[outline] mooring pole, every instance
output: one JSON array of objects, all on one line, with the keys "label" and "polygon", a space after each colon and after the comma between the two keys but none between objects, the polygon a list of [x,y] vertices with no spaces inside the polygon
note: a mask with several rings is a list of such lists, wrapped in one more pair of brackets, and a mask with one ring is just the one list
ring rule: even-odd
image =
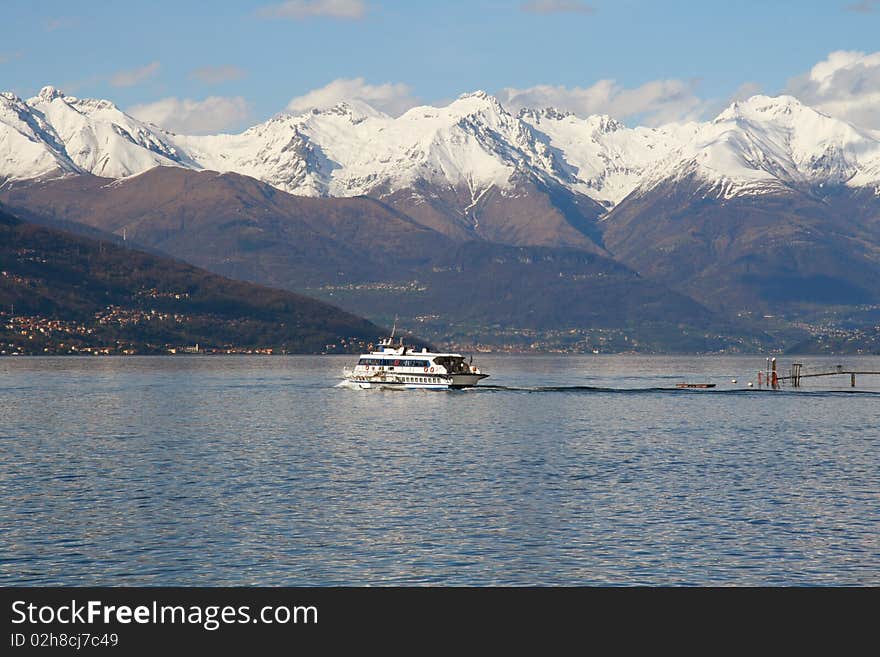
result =
[{"label": "mooring pole", "polygon": [[851,387],[856,387],[856,375],[855,373],[851,373]]}]

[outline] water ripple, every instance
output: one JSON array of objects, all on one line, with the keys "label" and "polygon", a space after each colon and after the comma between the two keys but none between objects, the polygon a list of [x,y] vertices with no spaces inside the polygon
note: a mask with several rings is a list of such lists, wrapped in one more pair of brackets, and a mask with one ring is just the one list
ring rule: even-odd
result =
[{"label": "water ripple", "polygon": [[[0,534],[0,584],[88,585],[575,584],[880,584],[880,416],[875,389],[819,388],[773,392],[732,386],[731,379],[746,381],[761,358],[481,357],[493,383],[473,391],[427,393],[342,390],[334,386],[347,358],[238,358],[0,359],[0,478],[3,530]],[[679,390],[669,384],[686,379],[719,381],[716,390]],[[877,359],[865,359],[865,368],[880,369]]]}]

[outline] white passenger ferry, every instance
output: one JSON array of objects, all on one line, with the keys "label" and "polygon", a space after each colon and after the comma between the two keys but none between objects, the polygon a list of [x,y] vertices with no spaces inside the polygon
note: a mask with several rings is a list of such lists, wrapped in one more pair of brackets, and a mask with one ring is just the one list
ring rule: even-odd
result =
[{"label": "white passenger ferry", "polygon": [[489,376],[481,372],[479,368],[466,361],[462,354],[429,352],[425,349],[414,351],[403,343],[402,337],[396,345],[392,336],[379,342],[379,349],[366,354],[362,354],[354,368],[344,368],[344,376],[346,381],[361,388],[400,388],[455,389],[473,387],[481,380]]}]

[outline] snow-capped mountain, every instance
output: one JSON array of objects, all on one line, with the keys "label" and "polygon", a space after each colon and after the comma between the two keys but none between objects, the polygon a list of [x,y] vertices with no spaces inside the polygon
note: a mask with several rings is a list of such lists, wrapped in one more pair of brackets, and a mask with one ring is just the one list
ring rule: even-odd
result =
[{"label": "snow-capped mountain", "polygon": [[655,129],[643,127],[629,128],[607,115],[595,115],[582,120],[571,113],[560,112],[552,108],[520,110],[519,118],[547,137],[549,145],[562,154],[563,166],[568,174],[568,183],[571,188],[610,207],[616,204],[630,192],[656,163],[665,159],[678,147],[696,132],[698,123],[674,124]]},{"label": "snow-capped mountain", "polygon": [[51,125],[41,114],[37,113],[23,101],[13,94],[6,92],[0,94],[0,180],[7,178],[24,180],[38,178],[53,173],[58,174],[75,173],[80,171],[64,153],[64,144]]},{"label": "snow-capped mountain", "polygon": [[53,87],[44,87],[38,95],[25,101],[10,93],[0,94],[0,179],[20,180],[85,172],[104,177],[120,178],[136,174],[157,166],[194,165],[186,156],[181,154],[160,131],[131,117],[106,100],[81,99],[66,95]]},{"label": "snow-capped mountain", "polygon": [[[101,229],[137,235],[149,228],[168,250],[210,251],[242,269],[226,272],[254,279],[269,260],[297,257],[293,250],[262,251],[281,244],[308,243],[319,253],[343,233],[346,252],[360,266],[377,242],[366,248],[351,235],[367,235],[416,262],[427,262],[467,241],[527,247],[569,247],[614,260],[723,312],[774,308],[778,303],[879,303],[880,291],[880,135],[823,114],[789,97],[756,96],[729,106],[712,121],[650,128],[628,128],[608,116],[581,118],[549,108],[511,113],[484,91],[464,95],[444,107],[421,106],[393,118],[362,103],[349,102],[296,114],[280,114],[237,135],[178,136],[132,118],[107,101],[74,99],[50,87],[26,101],[8,93],[0,95],[0,198],[8,205],[64,221],[105,215]],[[300,207],[315,205],[313,216],[328,223],[318,240],[289,236]],[[212,241],[192,222],[198,214],[211,226],[221,218],[224,241]],[[360,207],[358,196],[372,197],[374,224]],[[417,233],[424,239],[420,247],[408,236]],[[154,209],[159,188],[166,201]],[[71,214],[78,203],[83,217]],[[124,179],[108,186],[105,178]]]},{"label": "snow-capped mountain", "polygon": [[874,135],[804,106],[794,98],[757,96],[730,106],[713,121],[699,125],[693,136],[650,169],[640,184],[603,219],[603,243],[616,258],[654,279],[666,282],[712,307],[729,311],[764,309],[769,312],[781,304],[876,303],[880,297],[880,231],[876,219],[880,214],[880,143]]},{"label": "snow-capped mountain", "polygon": [[[603,210],[588,199],[557,199],[557,193],[567,198],[574,193],[562,182],[571,178],[556,151],[549,146],[547,137],[505,110],[495,98],[482,91],[464,95],[445,107],[417,106],[396,119],[355,101],[298,115],[282,114],[241,134],[200,137],[173,136],[174,143],[203,168],[252,175],[285,191],[299,195],[345,197],[368,195],[385,201],[427,225],[453,237],[466,237],[470,234],[515,243],[540,243],[549,239],[573,246],[589,246],[592,241],[578,226],[588,223]],[[500,231],[486,202],[491,198],[495,209],[510,199],[541,195],[547,200],[541,212],[547,226],[525,225],[525,218],[507,210],[504,229]]]},{"label": "snow-capped mountain", "polygon": [[698,125],[691,136],[655,166],[638,184],[636,194],[643,194],[665,182],[690,179],[699,182],[707,191],[722,197],[751,196],[795,190],[808,191],[830,186],[843,186],[851,188],[874,187],[880,194],[880,141],[869,131],[863,131],[845,122],[828,116],[802,104],[791,96],[769,97],[760,95],[731,105],[712,121]]},{"label": "snow-capped mountain", "polygon": [[791,97],[756,96],[730,106],[711,122],[628,128],[606,115],[581,118],[552,109],[524,110],[514,116],[485,91],[466,94],[444,107],[419,106],[394,119],[357,100],[299,114],[281,114],[240,134],[205,136],[174,135],[128,116],[109,101],[77,99],[48,86],[27,101],[8,93],[0,94],[0,180],[19,180],[84,173],[113,178],[127,177],[161,165],[242,173],[297,195],[342,197],[368,195],[413,207],[426,205],[458,217],[464,224],[479,225],[475,212],[488,197],[512,200],[526,194],[525,186],[553,196],[563,189],[585,205],[584,196],[611,209],[632,192],[644,193],[667,179],[697,178],[722,196],[762,194],[775,190],[840,185],[880,189],[880,137],[813,110]]},{"label": "snow-capped mountain", "polygon": [[347,196],[376,193],[389,194],[423,183],[469,187],[476,194],[490,186],[507,187],[515,171],[527,171],[539,177],[563,175],[545,139],[505,110],[495,98],[483,92],[466,94],[445,107],[417,107],[394,119],[359,102],[344,102],[328,108],[297,115],[282,114],[241,134],[200,137],[175,137],[175,142],[188,152],[198,164],[208,169],[231,170],[257,177],[293,194]]}]

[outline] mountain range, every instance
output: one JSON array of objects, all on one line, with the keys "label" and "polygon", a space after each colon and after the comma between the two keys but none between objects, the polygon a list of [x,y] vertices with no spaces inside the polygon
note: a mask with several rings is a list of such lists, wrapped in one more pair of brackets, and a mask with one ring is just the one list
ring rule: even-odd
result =
[{"label": "mountain range", "polygon": [[[190,136],[173,134],[130,117],[108,101],[77,99],[48,86],[26,101],[8,93],[0,94],[0,200],[46,220],[77,222],[128,238],[224,274],[326,296],[339,294],[347,286],[413,281],[424,288],[439,270],[461,268],[462,245],[485,254],[543,247],[556,256],[567,249],[591,255],[608,272],[628,272],[629,283],[615,290],[618,305],[633,286],[689,300],[691,310],[679,319],[690,326],[725,325],[775,314],[793,320],[819,306],[862,306],[880,303],[880,135],[820,113],[789,96],[758,96],[730,105],[712,121],[630,128],[607,116],[578,117],[552,108],[526,109],[514,115],[484,91],[466,94],[444,107],[418,106],[395,118],[355,101],[297,114],[284,113],[236,135]],[[358,309],[359,298],[375,303],[377,294],[346,295],[346,308],[385,320],[402,299]],[[567,290],[548,314],[569,328],[587,320],[570,307],[578,296]],[[469,315],[438,302],[440,292],[421,297],[425,314],[444,307],[465,323]],[[524,290],[532,269],[505,272],[507,287]],[[590,298],[603,306],[589,321],[600,326],[615,299]],[[536,325],[513,311],[501,315],[525,328]],[[640,309],[631,307],[622,324],[646,320]],[[671,311],[650,317],[674,327],[677,319]],[[488,311],[474,321],[491,324]]]},{"label": "mountain range", "polygon": [[493,188],[503,195],[516,195],[517,185],[534,184],[549,192],[562,188],[610,209],[635,190],[643,194],[661,183],[694,175],[725,198],[838,185],[880,191],[880,133],[860,129],[811,109],[790,96],[757,96],[731,105],[710,122],[666,125],[658,128],[628,128],[608,116],[579,117],[550,108],[509,113],[496,98],[481,91],[463,95],[445,107],[415,107],[395,119],[357,100],[299,114],[282,113],[237,135],[180,136],[130,117],[108,100],[79,99],[47,86],[27,101],[7,92],[0,94],[1,153],[0,179],[20,180],[87,172],[101,177],[122,178],[162,165],[244,174],[293,194],[307,196],[398,198],[402,191],[416,195],[415,201],[432,204],[431,197],[416,194],[420,188],[452,188],[462,217],[478,223],[480,199]]}]

